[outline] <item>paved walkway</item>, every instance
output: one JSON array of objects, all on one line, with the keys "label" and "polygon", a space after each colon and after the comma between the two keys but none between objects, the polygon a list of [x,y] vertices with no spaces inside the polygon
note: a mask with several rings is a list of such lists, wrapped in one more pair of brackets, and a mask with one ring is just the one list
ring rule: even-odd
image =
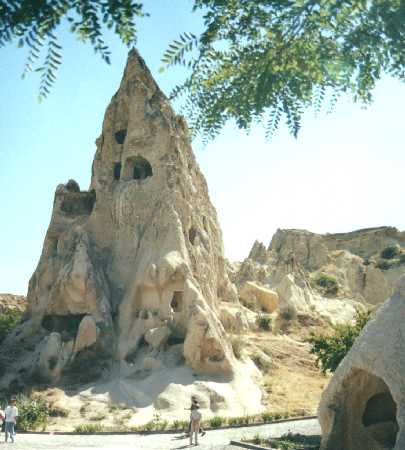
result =
[{"label": "paved walkway", "polygon": [[[37,450],[92,450],[96,449],[113,450],[177,450],[190,448],[186,439],[177,434],[129,435],[56,435],[22,434],[16,436],[16,444],[8,444],[0,443],[0,449],[8,448],[12,449]],[[320,429],[317,419],[307,419],[298,421],[221,430],[208,431],[206,435],[200,439],[200,445],[194,448],[201,450],[239,450],[235,447],[228,444],[231,439],[236,440],[247,437],[253,437],[258,434],[264,437],[277,437],[289,431],[304,434],[320,434]]]}]

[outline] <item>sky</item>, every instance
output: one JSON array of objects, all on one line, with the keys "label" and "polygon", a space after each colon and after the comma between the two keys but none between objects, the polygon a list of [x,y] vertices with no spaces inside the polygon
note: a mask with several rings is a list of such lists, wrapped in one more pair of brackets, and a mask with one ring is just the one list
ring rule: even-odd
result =
[{"label": "sky", "polygon": [[[192,143],[198,162],[208,182],[210,197],[217,210],[224,237],[225,255],[232,261],[245,259],[256,238],[268,245],[277,228],[298,228],[320,233],[344,232],[367,227],[387,225],[405,229],[405,215],[402,210],[405,196],[405,150],[404,125],[405,85],[386,76],[376,86],[374,103],[366,109],[343,98],[331,114],[306,112],[298,139],[294,139],[283,125],[270,142],[266,140],[263,129],[255,126],[248,135],[230,123],[214,141],[205,146],[199,141]],[[107,35],[112,54],[112,63],[109,67],[95,54],[90,46],[81,44],[62,28],[57,33],[63,46],[63,63],[58,74],[58,79],[48,99],[40,104],[37,100],[39,80],[35,74],[21,80],[27,50],[17,48],[15,44],[0,48],[0,293],[26,294],[29,280],[37,265],[51,214],[55,187],[73,177],[84,191],[89,186],[96,139],[100,134],[105,109],[118,87],[125,64],[128,49],[113,35]],[[184,77],[184,71],[178,67],[159,74],[160,60],[168,43],[184,31],[199,32],[202,28],[202,16],[191,12],[191,0],[148,0],[144,2],[151,16],[140,21],[137,46],[162,90],[167,93]]]}]

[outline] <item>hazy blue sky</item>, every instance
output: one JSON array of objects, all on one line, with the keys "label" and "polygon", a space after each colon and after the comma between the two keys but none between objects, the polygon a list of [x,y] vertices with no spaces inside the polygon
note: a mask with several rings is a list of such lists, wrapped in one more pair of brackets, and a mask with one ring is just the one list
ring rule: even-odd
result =
[{"label": "hazy blue sky", "polygon": [[[405,229],[405,216],[402,209],[405,196],[404,110],[405,106],[405,85],[385,77],[377,87],[374,104],[366,110],[347,101],[342,101],[331,115],[322,114],[315,118],[313,112],[308,112],[298,139],[291,138],[283,126],[270,143],[266,141],[262,129],[254,128],[248,136],[230,124],[216,140],[204,148],[198,142],[194,142],[194,150],[208,182],[211,199],[217,209],[224,237],[226,255],[232,260],[245,258],[256,238],[268,244],[276,228],[303,228],[317,232],[342,232],[364,227],[390,225]],[[104,64],[91,48],[76,42],[74,37],[62,31],[58,33],[63,45],[63,63],[50,98],[41,104],[36,101],[39,79],[33,75],[22,81],[20,77],[27,52],[12,46],[0,50],[0,263],[0,292],[26,293],[28,281],[37,264],[51,213],[54,191],[58,184],[72,178],[78,181],[82,189],[88,188],[96,138],[100,133],[105,108],[118,87],[128,51],[113,35],[110,41],[113,54],[111,67]],[[161,56],[168,43],[182,31],[199,31],[201,27],[201,17],[190,13],[192,3],[185,0],[150,0],[145,3],[152,16],[140,21],[138,48],[165,93],[184,75],[179,68],[158,74]]]}]

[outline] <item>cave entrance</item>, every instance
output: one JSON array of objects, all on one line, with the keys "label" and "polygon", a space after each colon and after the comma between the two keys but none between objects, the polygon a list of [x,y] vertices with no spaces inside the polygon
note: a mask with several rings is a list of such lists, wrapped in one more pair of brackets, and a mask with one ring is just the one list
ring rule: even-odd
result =
[{"label": "cave entrance", "polygon": [[42,327],[51,332],[56,332],[70,336],[76,336],[80,323],[87,314],[70,314],[68,315],[47,315],[43,317],[42,323]]},{"label": "cave entrance", "polygon": [[397,421],[397,406],[387,384],[380,378],[364,370],[356,369],[350,375],[342,384],[342,389],[338,395],[341,405],[335,414],[334,424],[329,443],[325,448],[329,450],[371,450],[386,450],[394,448],[399,428]]},{"label": "cave entrance", "polygon": [[363,424],[375,440],[385,448],[393,448],[395,444],[398,430],[398,424],[396,419],[397,411],[397,407],[389,390],[387,391],[373,395],[367,402],[362,418],[362,422]]},{"label": "cave entrance", "polygon": [[170,305],[174,312],[181,312],[183,308],[183,292],[181,291],[175,291],[174,290],[173,295]]},{"label": "cave entrance", "polygon": [[152,168],[150,164],[145,158],[141,157],[136,157],[133,162],[133,179],[138,180],[143,180],[153,175],[152,170]]}]

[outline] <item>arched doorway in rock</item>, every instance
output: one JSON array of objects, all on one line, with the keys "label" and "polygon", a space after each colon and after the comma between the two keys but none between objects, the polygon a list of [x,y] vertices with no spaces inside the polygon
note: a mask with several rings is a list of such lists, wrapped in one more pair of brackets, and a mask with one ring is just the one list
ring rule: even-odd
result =
[{"label": "arched doorway in rock", "polygon": [[354,369],[342,384],[341,390],[337,396],[339,405],[335,413],[333,429],[330,435],[330,441],[325,448],[329,450],[335,449],[354,450],[385,450],[394,448],[399,428],[397,421],[397,406],[389,388],[382,378],[361,369]]},{"label": "arched doorway in rock", "polygon": [[134,159],[133,172],[133,179],[138,180],[143,180],[153,175],[152,168],[149,162],[144,158],[140,156],[139,156]]},{"label": "arched doorway in rock", "polygon": [[140,155],[133,157],[128,157],[125,163],[124,174],[123,178],[127,181],[134,179],[135,180],[144,180],[148,178],[148,177],[152,177],[153,173],[152,167],[148,160]]}]

